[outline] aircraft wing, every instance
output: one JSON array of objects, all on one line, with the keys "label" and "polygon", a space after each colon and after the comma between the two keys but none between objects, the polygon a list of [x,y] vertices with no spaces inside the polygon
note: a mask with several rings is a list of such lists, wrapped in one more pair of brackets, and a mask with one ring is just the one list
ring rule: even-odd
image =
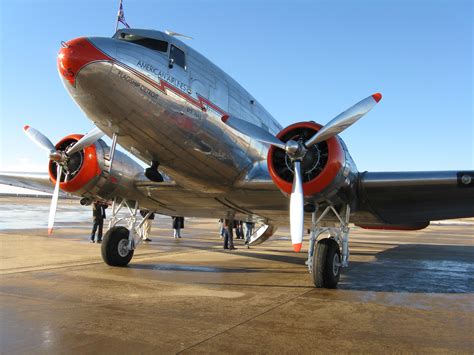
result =
[{"label": "aircraft wing", "polygon": [[469,217],[474,216],[474,171],[436,171],[434,172],[366,172],[360,174],[358,193],[359,197],[359,209],[366,210],[374,214],[387,224],[403,224],[427,222],[434,220]]},{"label": "aircraft wing", "polygon": [[6,172],[0,172],[0,184],[3,184],[11,186],[24,188],[53,194],[54,187],[50,180],[48,173],[40,173]]},{"label": "aircraft wing", "polygon": [[[396,226],[405,227],[421,227],[434,220],[469,217],[474,216],[474,171],[436,171],[434,172],[365,172],[359,174],[357,193],[358,199],[350,221],[358,225],[370,227]],[[288,201],[273,183],[263,164],[257,164],[245,178],[238,183],[235,190],[224,198],[210,198],[208,194],[184,189],[171,180],[160,183],[151,182],[143,176],[136,176],[135,187],[147,198],[146,205],[163,214],[180,214],[199,217],[207,217],[226,210],[235,210],[237,218],[244,218],[247,213],[286,223],[288,215]],[[26,188],[49,193],[54,191],[47,173],[34,173],[0,172],[0,184]]]}]

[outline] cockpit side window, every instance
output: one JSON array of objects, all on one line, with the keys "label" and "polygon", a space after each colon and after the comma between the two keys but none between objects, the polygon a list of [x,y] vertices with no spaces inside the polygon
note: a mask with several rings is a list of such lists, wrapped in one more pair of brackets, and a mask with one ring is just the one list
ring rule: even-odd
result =
[{"label": "cockpit side window", "polygon": [[124,33],[122,32],[118,38],[118,39],[133,43],[139,45],[146,47],[150,49],[155,50],[161,52],[167,52],[168,50],[168,42],[150,38],[143,37],[131,34]]},{"label": "cockpit side window", "polygon": [[184,69],[186,69],[185,56],[185,55],[184,51],[180,49],[172,44],[171,43],[170,50],[170,59],[172,60],[173,64],[175,64],[183,68]]}]

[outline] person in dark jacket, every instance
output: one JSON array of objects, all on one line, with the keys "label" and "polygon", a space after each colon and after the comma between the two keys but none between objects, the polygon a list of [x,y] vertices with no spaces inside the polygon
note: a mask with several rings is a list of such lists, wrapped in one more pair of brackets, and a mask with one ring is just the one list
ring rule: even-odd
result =
[{"label": "person in dark jacket", "polygon": [[234,221],[234,226],[236,234],[236,239],[244,239],[243,228],[243,222],[241,221]]},{"label": "person in dark jacket", "polygon": [[184,228],[184,217],[174,216],[172,218],[173,223],[174,237],[175,239],[180,238],[181,238],[181,229]]},{"label": "person in dark jacket", "polygon": [[[103,227],[103,221],[106,217],[105,209],[107,208],[107,205],[100,202],[96,202],[92,205],[93,217],[93,226],[90,238],[90,242],[94,244],[96,240],[98,244],[101,243],[102,239]],[[97,231],[97,240],[96,239],[95,241],[95,235]]]},{"label": "person in dark jacket", "polygon": [[228,219],[224,219],[224,249],[231,249],[229,250],[237,249],[234,247],[233,240],[233,225],[234,227],[233,221]]}]

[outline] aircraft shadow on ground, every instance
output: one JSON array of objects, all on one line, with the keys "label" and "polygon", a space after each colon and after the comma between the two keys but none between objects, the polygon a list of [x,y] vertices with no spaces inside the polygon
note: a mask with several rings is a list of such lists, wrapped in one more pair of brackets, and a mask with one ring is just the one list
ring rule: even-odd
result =
[{"label": "aircraft shadow on ground", "polygon": [[342,274],[338,289],[384,292],[433,293],[474,293],[474,246],[417,245],[403,245],[375,254],[376,260],[367,262],[350,262],[350,267]]},{"label": "aircraft shadow on ground", "polygon": [[161,263],[159,264],[146,264],[134,263],[128,265],[129,268],[136,269],[150,270],[163,271],[174,271],[197,272],[222,273],[247,273],[266,272],[269,270],[258,268],[229,268],[219,267],[205,266],[193,265]]},{"label": "aircraft shadow on ground", "polygon": [[[240,273],[250,273],[269,272],[269,268],[253,268],[245,267],[245,264],[238,268],[205,266],[193,265],[162,263],[156,264],[132,263],[127,266],[130,268],[137,269],[163,271],[173,271],[196,272],[203,272]],[[304,267],[305,258],[289,255],[259,253],[250,251],[242,247],[243,252],[239,253],[238,248],[234,251],[230,251],[218,249],[214,249],[213,252],[228,254],[236,254],[241,256],[287,263],[302,266]],[[192,246],[191,249],[204,250],[209,251],[209,248],[198,246]],[[294,270],[278,270],[279,273],[294,273]]]},{"label": "aircraft shadow on ground", "polygon": [[[343,271],[338,287],[341,290],[351,290],[381,292],[429,293],[444,293],[457,294],[474,293],[474,246],[457,246],[412,244],[413,245],[400,245],[379,253],[363,252],[354,252],[351,256],[374,256],[376,260],[366,261],[350,261],[350,267]],[[129,264],[129,268],[163,271],[242,273],[252,273],[269,272],[271,268],[249,268],[244,266],[237,268],[218,267],[177,264],[134,264]],[[278,262],[301,266],[301,272],[306,272],[305,260],[307,256],[302,254],[297,255],[280,253],[276,254],[265,253],[243,249],[230,252],[216,249],[213,252],[237,254],[241,256]],[[294,273],[295,269],[290,270],[278,270],[279,273]],[[306,285],[289,285],[285,287],[309,287]],[[196,249],[209,249],[195,246]],[[273,285],[278,288],[283,285]],[[253,283],[251,286],[260,286]],[[270,272],[276,272],[273,268]],[[259,285],[267,287],[271,285]]]},{"label": "aircraft shadow on ground", "polygon": [[[250,251],[246,250],[245,252],[239,253],[238,251],[234,252],[242,256],[253,258],[261,259],[296,265],[301,265],[305,266],[306,254],[299,256],[295,256],[295,252],[288,252],[288,254],[282,254],[281,250],[278,254],[262,253],[254,251]],[[224,252],[226,251],[221,251]]]},{"label": "aircraft shadow on ground", "polygon": [[242,256],[273,261],[305,266],[305,262],[307,255],[306,253],[295,254],[295,253],[290,251],[286,253],[279,250],[271,250],[265,249],[265,253],[254,251],[252,250],[252,246],[249,250],[244,246],[238,246],[234,251],[224,250],[222,248],[216,249],[210,249],[209,247],[200,245],[195,245],[191,246],[187,246],[192,249],[199,250],[216,252],[217,253],[232,254],[236,254]]}]

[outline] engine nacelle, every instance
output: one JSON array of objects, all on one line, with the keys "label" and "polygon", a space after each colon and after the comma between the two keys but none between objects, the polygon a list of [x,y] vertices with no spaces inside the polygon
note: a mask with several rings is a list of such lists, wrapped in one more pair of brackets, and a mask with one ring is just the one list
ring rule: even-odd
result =
[{"label": "engine nacelle", "polygon": [[[309,148],[301,163],[301,171],[303,179],[303,190],[305,197],[311,197],[315,202],[328,201],[334,204],[350,201],[351,196],[355,191],[357,169],[344,144],[338,137],[335,136],[327,140],[316,144]],[[269,172],[273,181],[283,193],[290,195],[292,191],[293,179],[293,164],[284,150],[273,146],[269,149],[267,159]],[[299,141],[306,141],[323,127],[315,122],[300,122],[289,126],[282,130],[277,136],[281,141],[286,142],[290,140]]]},{"label": "engine nacelle", "polygon": [[[85,197],[109,199],[115,196],[127,197],[134,192],[134,177],[143,171],[143,168],[128,156],[116,150],[111,170],[109,171],[110,162],[108,159],[110,149],[102,139],[98,141],[82,150],[71,155],[65,164],[61,178],[60,189],[75,195]],[[73,145],[83,137],[83,135],[75,134],[65,137],[56,144],[57,151],[65,151],[69,146]],[[50,178],[55,185],[57,177],[56,161],[50,160],[48,169]]]}]

